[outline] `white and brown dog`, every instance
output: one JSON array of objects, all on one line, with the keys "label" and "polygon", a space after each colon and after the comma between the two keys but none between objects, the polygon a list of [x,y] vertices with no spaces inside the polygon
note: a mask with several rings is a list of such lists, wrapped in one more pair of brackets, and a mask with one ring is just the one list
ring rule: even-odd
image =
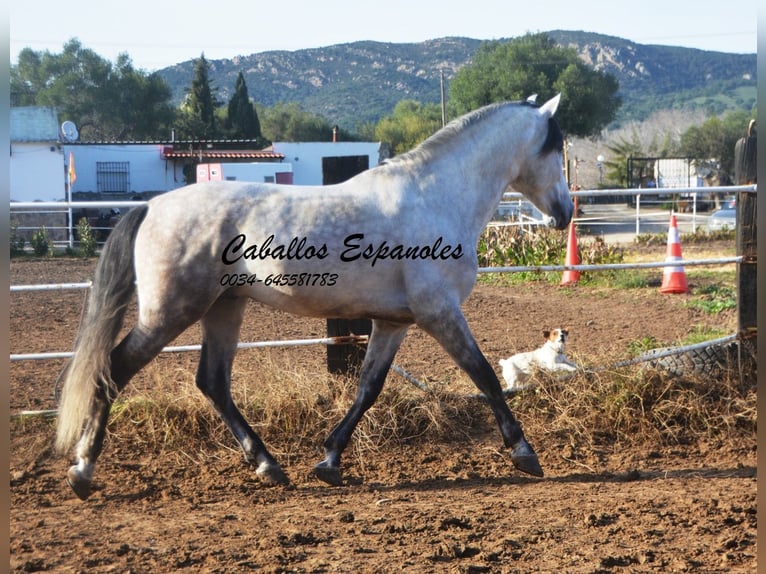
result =
[{"label": "white and brown dog", "polygon": [[543,346],[533,351],[515,354],[507,359],[503,359],[498,362],[502,368],[502,375],[506,382],[508,389],[516,388],[529,378],[537,370],[547,371],[551,373],[564,371],[573,372],[577,370],[577,366],[565,357],[565,347],[569,332],[565,329],[543,330],[543,335],[546,341]]}]

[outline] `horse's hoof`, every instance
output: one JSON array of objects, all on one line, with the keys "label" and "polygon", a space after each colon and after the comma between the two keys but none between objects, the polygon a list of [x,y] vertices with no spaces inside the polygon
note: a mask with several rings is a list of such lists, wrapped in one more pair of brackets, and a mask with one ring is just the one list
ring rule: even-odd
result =
[{"label": "horse's hoof", "polygon": [[265,462],[260,464],[256,470],[256,474],[265,485],[285,485],[289,484],[289,480],[287,476],[278,464],[270,464]]},{"label": "horse's hoof", "polygon": [[511,461],[518,470],[536,477],[543,477],[544,473],[536,454],[526,441],[521,441],[523,442],[511,451]]},{"label": "horse's hoof", "polygon": [[67,473],[66,481],[80,500],[86,500],[92,492],[92,484],[91,480],[84,478],[80,473],[77,466],[72,466]]},{"label": "horse's hoof", "polygon": [[332,466],[325,462],[321,462],[314,467],[314,473],[317,478],[326,483],[332,486],[341,486],[343,483],[341,469],[335,466]]}]

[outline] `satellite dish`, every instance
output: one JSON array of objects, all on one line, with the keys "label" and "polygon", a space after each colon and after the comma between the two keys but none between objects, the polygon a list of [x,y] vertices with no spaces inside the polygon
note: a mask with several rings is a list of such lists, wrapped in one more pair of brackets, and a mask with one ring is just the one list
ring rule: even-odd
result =
[{"label": "satellite dish", "polygon": [[65,141],[69,142],[73,142],[77,140],[79,136],[78,130],[74,122],[66,120],[62,123],[61,128],[61,132],[63,137]]}]

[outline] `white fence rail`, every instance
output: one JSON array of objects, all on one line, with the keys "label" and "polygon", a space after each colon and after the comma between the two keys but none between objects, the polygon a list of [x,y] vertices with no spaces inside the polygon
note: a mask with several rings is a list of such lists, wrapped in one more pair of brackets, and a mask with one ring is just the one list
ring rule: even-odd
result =
[{"label": "white fence rail", "polygon": [[[530,266],[486,267],[479,268],[478,273],[508,273],[529,271],[554,272],[569,270],[580,271],[590,271],[659,268],[669,265],[666,261],[655,262],[588,265],[552,265]],[[693,193],[722,193],[731,194],[743,191],[756,191],[757,185],[700,188],[629,190],[624,189],[576,191],[571,193],[574,197],[596,197],[620,195],[659,195]],[[134,207],[143,205],[146,201],[101,201],[95,202],[73,201],[71,202],[11,202],[11,210],[18,209],[29,210],[33,208],[46,211],[52,207],[60,208],[64,211],[74,208],[103,207]],[[356,337],[352,336],[253,342],[243,342],[238,345],[239,349],[287,346],[348,344],[366,342],[367,336]],[[10,292],[48,291],[91,288],[91,282],[79,283],[46,284],[30,285],[10,285]],[[10,354],[11,361],[59,359],[72,357],[72,352],[52,352],[48,353]],[[722,265],[742,262],[742,257],[728,257],[726,258],[690,260],[681,261],[684,266]],[[185,346],[167,347],[162,352],[187,352],[201,349],[201,345],[189,345]],[[514,192],[505,194],[504,198],[517,199],[522,195]],[[636,224],[637,232],[639,219],[637,214]]]},{"label": "white fence rail", "polygon": [[[756,185],[730,186],[675,188],[580,190],[570,192],[573,197],[591,198],[595,200],[613,197],[635,197],[634,215],[629,219],[635,223],[635,235],[640,235],[642,223],[650,233],[652,225],[662,225],[666,212],[648,212],[652,204],[667,203],[667,198],[683,198],[691,204],[691,213],[676,213],[678,220],[689,219],[694,232],[702,220],[698,213],[698,198],[715,194],[731,195],[741,191],[755,191]],[[71,220],[71,209],[130,208],[142,205],[147,201],[132,201],[105,200],[103,201],[58,201],[36,202],[10,202],[11,212],[22,213],[69,213],[68,227],[50,227],[49,230],[60,229],[66,230],[69,238],[66,242],[55,242],[59,244],[67,243],[72,247],[73,227],[77,223]],[[606,217],[588,217],[575,219],[576,224],[587,224],[593,227],[607,227],[621,225],[626,222],[614,221],[614,214],[610,214]],[[528,227],[541,224],[543,220],[538,220],[519,211],[518,221],[513,224]],[[523,196],[517,192],[508,192],[503,195],[503,202],[524,203]],[[18,229],[34,229],[29,226]]]}]

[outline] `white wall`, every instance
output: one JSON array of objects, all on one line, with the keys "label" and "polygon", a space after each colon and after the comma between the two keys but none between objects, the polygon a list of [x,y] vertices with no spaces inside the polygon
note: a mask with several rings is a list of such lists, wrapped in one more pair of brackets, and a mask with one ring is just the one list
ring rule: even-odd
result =
[{"label": "white wall", "polygon": [[35,143],[13,142],[11,146],[10,177],[10,200],[15,201],[58,201],[66,199],[66,176],[63,150],[54,143]]},{"label": "white wall", "polygon": [[169,191],[185,184],[180,161],[174,171],[174,161],[164,159],[162,155],[163,146],[159,144],[112,144],[110,145],[80,145],[64,146],[67,160],[71,151],[74,157],[76,180],[72,187],[72,192],[98,192],[97,179],[97,162],[129,162],[130,193]]},{"label": "white wall", "polygon": [[297,185],[323,185],[322,158],[327,157],[356,156],[365,155],[369,157],[369,168],[377,166],[380,161],[380,142],[275,142],[272,147],[274,152],[284,154],[285,161],[292,164],[294,177],[293,183]]},{"label": "white wall", "polygon": [[[64,182],[65,176],[63,164],[68,165],[69,151],[74,155],[76,178],[71,192],[98,192],[96,162],[129,162],[130,189],[127,195],[131,193],[168,191],[185,185],[180,160],[174,168],[173,160],[165,160],[162,155],[163,144],[111,144],[107,145],[89,144],[85,145],[63,145],[63,153],[59,157],[59,167],[62,187],[61,199],[65,198]],[[239,180],[258,181],[277,172],[292,172],[294,185],[322,185],[322,158],[367,155],[370,168],[379,164],[381,143],[377,142],[313,142],[289,143],[274,143],[273,150],[286,156],[283,162],[272,162],[260,164],[256,162],[244,164],[228,163],[222,164],[224,178],[231,176]]]},{"label": "white wall", "polygon": [[288,173],[292,171],[292,167],[290,163],[274,162],[251,162],[249,163],[225,163],[221,164],[224,179],[238,181],[265,182],[267,177],[272,178],[271,181],[276,181],[276,173]]}]

